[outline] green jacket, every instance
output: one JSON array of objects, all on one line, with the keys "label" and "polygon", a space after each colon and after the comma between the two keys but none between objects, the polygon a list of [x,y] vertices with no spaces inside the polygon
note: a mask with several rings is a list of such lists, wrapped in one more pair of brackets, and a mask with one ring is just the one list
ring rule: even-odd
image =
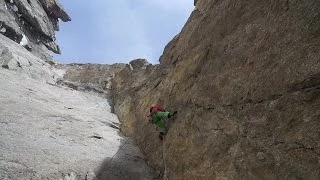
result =
[{"label": "green jacket", "polygon": [[162,130],[160,131],[167,132],[168,130],[168,129],[163,120],[165,118],[169,118],[170,116],[170,112],[165,112],[157,111],[152,113],[152,117],[153,123],[154,123]]}]

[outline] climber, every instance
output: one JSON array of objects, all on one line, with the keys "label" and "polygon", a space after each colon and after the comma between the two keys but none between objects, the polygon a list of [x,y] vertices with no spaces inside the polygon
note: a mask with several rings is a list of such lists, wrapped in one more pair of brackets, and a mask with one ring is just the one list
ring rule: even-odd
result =
[{"label": "climber", "polygon": [[150,113],[148,117],[149,117],[149,122],[156,124],[161,130],[160,135],[159,133],[159,137],[162,141],[164,135],[168,132],[168,128],[167,127],[163,121],[164,118],[170,118],[177,114],[177,111],[169,112],[165,110],[162,106],[158,105],[154,105],[150,107]]}]

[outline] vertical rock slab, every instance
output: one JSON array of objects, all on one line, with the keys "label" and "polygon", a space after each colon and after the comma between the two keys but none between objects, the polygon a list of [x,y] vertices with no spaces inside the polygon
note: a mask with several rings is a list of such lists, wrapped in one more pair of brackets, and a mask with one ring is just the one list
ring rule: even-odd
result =
[{"label": "vertical rock slab", "polygon": [[[154,171],[146,165],[143,155],[130,138],[123,137],[119,130],[119,122],[117,116],[111,112],[112,108],[107,99],[97,93],[78,91],[74,89],[56,84],[62,77],[66,69],[56,69],[45,61],[36,57],[20,45],[0,34],[0,135],[0,179],[17,179],[21,180],[40,179],[62,179],[66,180],[87,179],[97,179],[106,177],[112,179],[158,179]],[[101,66],[97,65],[92,68],[89,75],[95,74],[94,69],[106,69],[105,73],[99,72],[97,77],[82,77],[87,80],[103,78],[99,75],[111,74],[108,66]],[[115,65],[115,69],[122,67],[120,66]]]},{"label": "vertical rock slab", "polygon": [[[131,104],[122,111],[122,106],[118,106],[118,112],[127,119],[128,132],[133,136],[154,166],[162,170],[168,179],[319,179],[320,173],[319,119],[320,95],[319,87],[320,61],[320,2],[311,0],[303,1],[236,1],[198,0],[195,8],[183,29],[166,47],[161,59],[161,65],[135,88],[120,88],[119,101],[115,103],[121,105],[124,98],[130,100]],[[156,101],[168,108],[175,108],[179,113],[172,123],[164,142],[157,139],[157,131],[142,118],[150,105]],[[126,84],[125,79],[121,77],[118,83]]]}]

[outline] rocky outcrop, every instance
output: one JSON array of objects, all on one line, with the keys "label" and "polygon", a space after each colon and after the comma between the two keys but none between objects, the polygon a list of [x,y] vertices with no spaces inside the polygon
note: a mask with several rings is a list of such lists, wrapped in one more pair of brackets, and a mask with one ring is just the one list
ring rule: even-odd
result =
[{"label": "rocky outcrop", "polygon": [[22,34],[23,34],[15,20],[15,17],[10,13],[13,11],[17,11],[17,7],[15,6],[10,6],[8,7],[6,2],[4,1],[0,1],[0,25],[1,33],[18,43],[22,40]]},{"label": "rocky outcrop", "polygon": [[0,67],[2,70],[5,69],[12,70],[18,73],[30,75],[34,79],[48,83],[53,84],[57,81],[62,78],[64,71],[54,69],[51,65],[47,63],[43,60],[34,56],[29,52],[19,45],[14,42],[8,38],[0,34]]},{"label": "rocky outcrop", "polygon": [[59,81],[58,80],[58,84],[62,84],[70,87],[76,90],[87,91],[92,91],[100,94],[110,100],[111,80],[114,76],[114,74],[122,70],[126,65],[121,63],[109,65],[105,64],[78,64],[74,63],[72,64],[55,64],[56,69],[62,69],[66,71],[64,75],[63,80]]},{"label": "rocky outcrop", "polygon": [[42,5],[42,6],[49,16],[53,17],[57,19],[59,18],[63,21],[66,22],[71,20],[71,19],[64,9],[60,4],[58,1],[54,0],[40,0],[40,2]]},{"label": "rocky outcrop", "polygon": [[58,23],[58,17],[64,21],[70,21],[70,18],[60,5],[58,1],[54,0],[5,0],[0,2],[0,32],[4,35],[23,46],[35,55],[40,58],[44,59],[48,61],[53,61],[49,54],[48,50],[60,54],[60,50],[58,46],[55,42],[55,30],[59,30]]},{"label": "rocky outcrop", "polygon": [[[128,135],[132,136],[146,155],[150,164],[163,172],[164,176],[172,179],[320,179],[320,157],[319,133],[320,125],[320,80],[320,2],[311,0],[303,1],[240,1],[230,0],[224,1],[202,0],[196,2],[196,7],[183,29],[166,47],[162,56],[160,65],[146,68],[136,72],[130,70],[129,65],[115,76],[113,85],[115,105],[115,110],[123,123],[122,130]],[[164,141],[160,141],[155,127],[144,118],[149,106],[154,103],[160,103],[166,107],[178,110],[178,115],[169,122],[169,131]],[[144,78],[139,78],[142,73]]]}]

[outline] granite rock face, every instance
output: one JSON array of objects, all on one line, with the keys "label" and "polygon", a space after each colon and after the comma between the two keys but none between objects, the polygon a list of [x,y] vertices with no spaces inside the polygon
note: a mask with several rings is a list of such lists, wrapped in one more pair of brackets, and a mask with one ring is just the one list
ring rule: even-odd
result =
[{"label": "granite rock face", "polygon": [[92,91],[100,94],[110,100],[110,92],[112,88],[111,84],[111,80],[114,76],[114,74],[122,70],[126,65],[121,63],[109,65],[107,64],[78,64],[74,63],[72,64],[57,64],[54,66],[58,69],[62,69],[66,71],[64,75],[63,80],[57,82],[58,84],[62,84],[70,87],[76,90],[87,91]]},{"label": "granite rock face", "polygon": [[[0,138],[0,179],[9,180],[13,179],[26,180],[34,179],[73,180],[136,179],[159,179],[158,174],[145,164],[144,157],[131,138],[125,137],[119,131],[120,123],[116,115],[111,112],[112,108],[107,99],[99,93],[90,89],[84,92],[79,89],[71,88],[59,82],[63,81],[63,77],[67,72],[69,79],[74,79],[69,74],[69,69],[62,65],[58,69],[41,59],[36,57],[23,47],[4,36],[0,34]],[[117,70],[118,65],[114,65]],[[93,75],[89,73],[84,75]]]},{"label": "granite rock face", "polygon": [[[119,117],[120,121],[126,121],[122,125],[122,132],[130,137],[134,134],[132,124],[135,120],[134,116],[136,116],[136,114],[132,112],[131,108],[135,106],[134,104],[135,94],[139,89],[145,87],[149,87],[151,84],[144,84],[149,76],[150,74],[154,73],[158,66],[151,65],[144,59],[137,59],[132,61],[128,64],[112,78],[112,99],[114,103],[114,108],[115,112]],[[144,114],[139,117],[143,118]],[[146,96],[149,94],[145,94]]]},{"label": "granite rock face", "polygon": [[0,34],[0,66],[1,70],[6,69],[14,71],[22,74],[26,74],[35,79],[44,82],[52,84],[58,80],[62,78],[63,71],[59,70],[55,70],[52,66],[41,59],[36,57],[21,46],[15,43],[10,39]]},{"label": "granite rock face", "polygon": [[[320,72],[320,1],[309,0],[305,1],[269,1],[201,0],[196,2],[196,7],[181,32],[166,46],[159,65],[146,68],[135,72],[130,70],[130,65],[115,75],[113,86],[115,105],[115,111],[123,122],[122,129],[126,135],[133,136],[152,166],[162,171],[164,176],[170,179],[306,179],[315,180],[320,178]],[[148,123],[145,117],[150,106],[155,103],[159,103],[170,109],[178,110],[178,115],[168,121],[169,131],[163,142],[158,139],[158,132],[154,125]]]},{"label": "granite rock face", "polygon": [[58,1],[54,0],[40,0],[42,1],[34,0],[4,0],[0,2],[0,32],[4,35],[23,46],[39,58],[44,59],[48,61],[52,61],[52,58],[49,54],[49,50],[55,53],[61,54],[60,50],[58,46],[55,42],[55,30],[59,30],[58,23],[59,18],[66,22],[71,20],[67,13],[62,8]]}]

